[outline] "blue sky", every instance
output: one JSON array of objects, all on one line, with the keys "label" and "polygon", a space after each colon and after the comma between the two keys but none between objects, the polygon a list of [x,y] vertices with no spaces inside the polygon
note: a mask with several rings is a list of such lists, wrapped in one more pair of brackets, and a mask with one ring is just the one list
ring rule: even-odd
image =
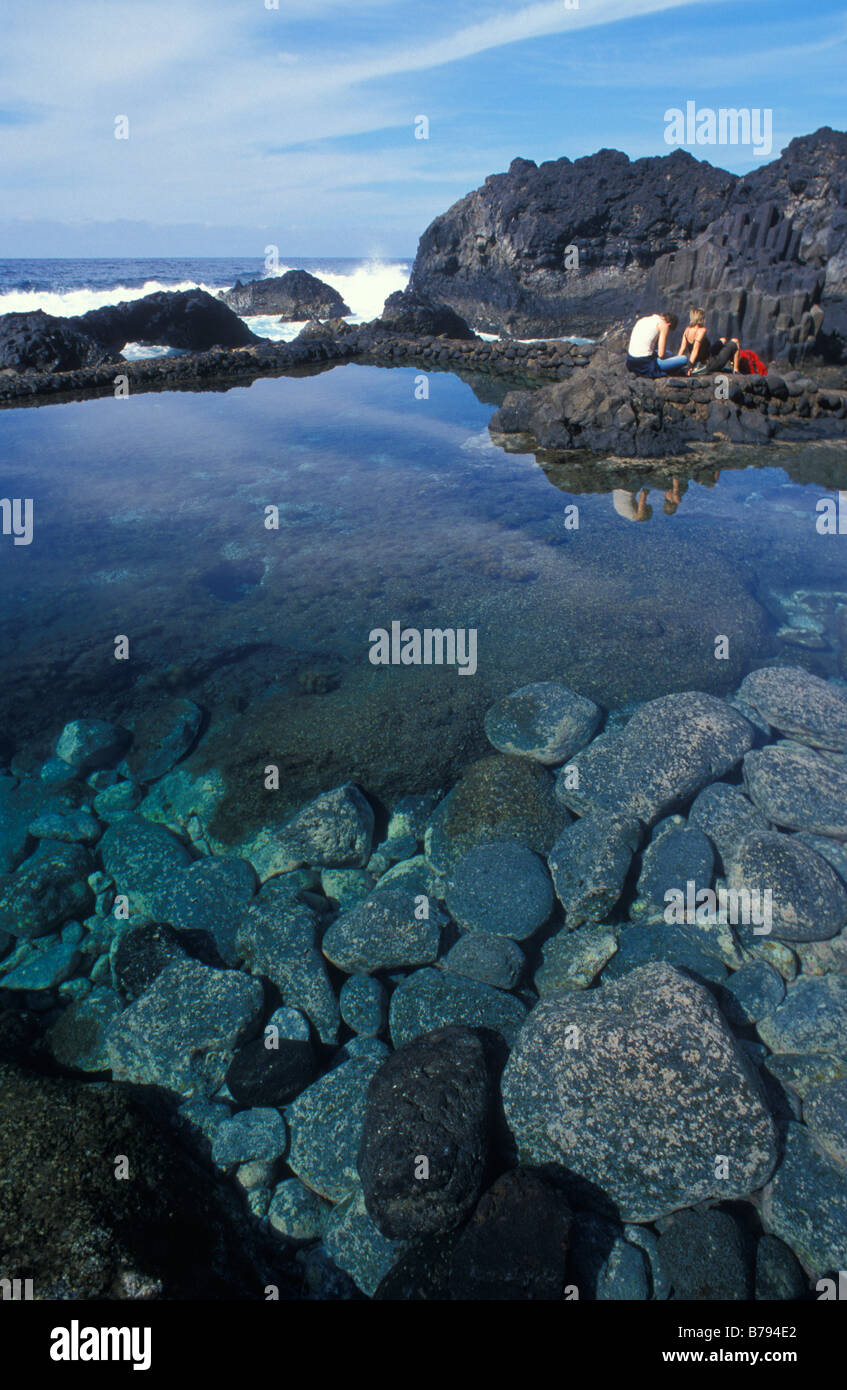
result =
[{"label": "blue sky", "polygon": [[[4,0],[0,80],[0,256],[261,255],[270,241],[290,256],[408,256],[431,218],[519,155],[540,161],[613,147],[637,157],[666,152],[664,111],[686,104],[773,109],[773,158],[790,139],[827,124],[843,129],[847,3],[776,0],[748,6],[736,0],[546,0],[277,0],[197,0]],[[762,162],[748,147],[694,149],[718,165],[742,172]],[[414,119],[424,114],[430,121],[430,139],[414,139]],[[114,139],[115,117],[129,117],[129,140]]]}]

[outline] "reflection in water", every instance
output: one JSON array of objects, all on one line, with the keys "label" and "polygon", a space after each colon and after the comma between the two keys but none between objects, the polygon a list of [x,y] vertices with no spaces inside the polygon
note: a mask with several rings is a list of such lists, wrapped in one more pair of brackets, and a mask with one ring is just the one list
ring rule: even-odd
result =
[{"label": "reflection in water", "polygon": [[[0,655],[5,671],[0,722],[34,752],[71,717],[129,718],[171,691],[191,696],[210,711],[210,732],[197,759],[220,765],[242,790],[237,814],[250,819],[248,788],[270,758],[280,767],[284,798],[293,802],[352,776],[380,796],[448,783],[485,746],[482,715],[492,700],[528,681],[558,677],[608,707],[684,688],[729,690],[750,667],[805,643],[802,659],[822,674],[838,673],[845,539],[816,533],[815,504],[827,489],[847,486],[845,447],[704,449],[684,460],[642,461],[505,453],[487,435],[492,406],[453,375],[432,374],[429,401],[415,400],[415,370],[348,366],[317,375],[269,379],[223,393],[152,394],[0,413],[4,495],[34,497],[35,539],[27,549],[0,545]],[[459,680],[449,667],[374,667],[368,660],[368,634],[397,620],[412,627],[477,628],[480,660],[474,679]],[[131,662],[115,662],[113,640],[119,632],[130,636]],[[810,615],[798,593],[824,594],[823,610]],[[729,659],[715,661],[717,633],[729,636]]]}]

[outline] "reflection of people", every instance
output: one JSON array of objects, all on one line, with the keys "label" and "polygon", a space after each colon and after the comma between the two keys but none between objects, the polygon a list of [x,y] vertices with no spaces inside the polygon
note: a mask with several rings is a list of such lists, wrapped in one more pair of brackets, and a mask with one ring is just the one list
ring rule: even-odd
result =
[{"label": "reflection of people", "polygon": [[687,489],[687,482],[681,486],[677,477],[673,477],[671,488],[664,493],[664,500],[663,511],[668,515],[673,515],[676,511],[682,500],[682,496]]},{"label": "reflection of people", "polygon": [[630,337],[626,361],[627,370],[636,375],[653,378],[669,373],[678,372],[689,365],[685,355],[665,356],[669,333],[675,329],[678,321],[676,315],[668,313],[657,313],[637,319]]},{"label": "reflection of people", "polygon": [[648,521],[653,513],[653,509],[647,502],[647,489],[642,489],[637,498],[634,491],[623,489],[613,489],[612,494],[612,500],[615,511],[621,516],[630,521]]}]

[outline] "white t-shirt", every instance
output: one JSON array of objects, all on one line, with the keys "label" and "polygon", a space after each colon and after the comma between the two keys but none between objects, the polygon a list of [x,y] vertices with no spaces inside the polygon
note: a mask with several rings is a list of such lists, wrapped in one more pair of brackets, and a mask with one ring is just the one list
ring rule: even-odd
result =
[{"label": "white t-shirt", "polygon": [[660,332],[665,325],[665,321],[657,314],[643,317],[636,322],[631,334],[628,351],[629,355],[635,357],[649,357],[656,351]]}]

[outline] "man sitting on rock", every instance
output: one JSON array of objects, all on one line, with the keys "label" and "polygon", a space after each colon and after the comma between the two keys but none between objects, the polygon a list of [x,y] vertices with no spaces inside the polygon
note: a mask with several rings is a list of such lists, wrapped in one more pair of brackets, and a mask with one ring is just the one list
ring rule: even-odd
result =
[{"label": "man sitting on rock", "polygon": [[665,356],[669,333],[675,329],[678,321],[676,315],[669,313],[659,313],[641,317],[635,324],[630,337],[626,361],[627,369],[634,374],[645,377],[655,378],[670,373],[677,373],[688,366],[688,358],[682,355],[674,356]]}]

